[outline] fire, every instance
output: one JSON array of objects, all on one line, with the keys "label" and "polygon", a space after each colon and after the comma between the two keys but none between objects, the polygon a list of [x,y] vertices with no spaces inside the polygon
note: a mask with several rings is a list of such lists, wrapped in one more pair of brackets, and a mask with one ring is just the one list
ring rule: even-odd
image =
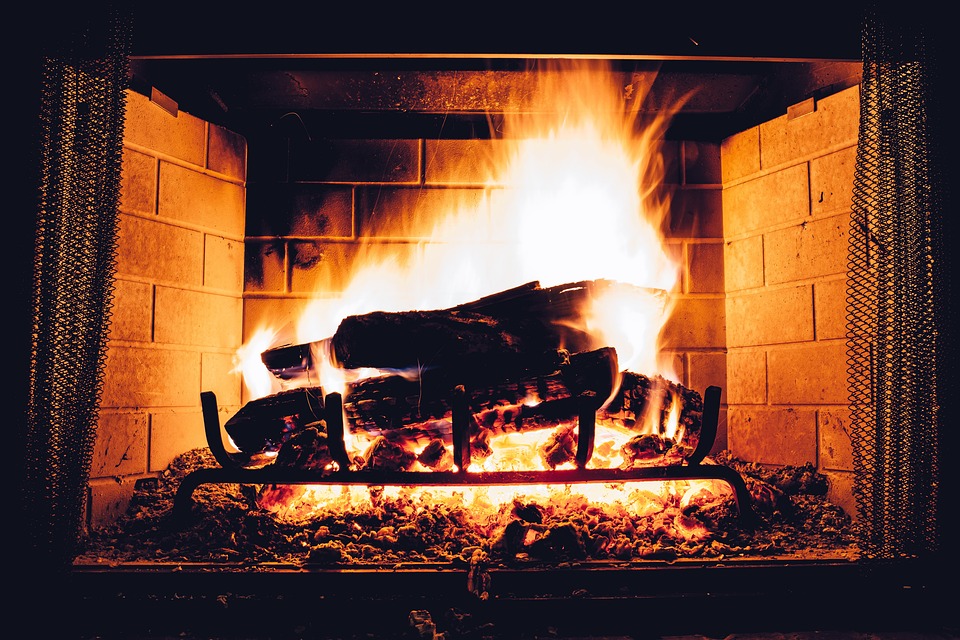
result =
[{"label": "fire", "polygon": [[[671,294],[679,282],[680,266],[659,231],[670,204],[663,188],[664,164],[660,146],[671,114],[665,111],[642,123],[638,106],[644,97],[642,87],[623,85],[609,69],[597,62],[581,62],[540,72],[539,103],[548,107],[508,114],[504,124],[487,190],[476,206],[437,212],[425,228],[394,230],[403,237],[425,238],[415,259],[400,255],[394,243],[364,243],[349,270],[349,284],[340,296],[332,297],[325,283],[297,322],[295,343],[312,345],[314,365],[309,383],[330,391],[344,391],[348,382],[382,372],[346,370],[333,363],[324,347],[344,317],[377,311],[408,311],[446,308],[535,281],[546,287],[586,281],[611,281],[625,286],[602,289],[580,309],[575,328],[590,336],[596,347],[614,347],[622,370],[677,381],[677,375],[658,358],[658,337],[671,312]],[[643,424],[628,429],[614,421],[598,424],[591,467],[624,467],[675,454],[669,446],[681,436],[679,398],[652,402]],[[563,425],[550,432],[498,433],[490,437],[490,448],[473,457],[467,472],[575,468],[570,454],[576,445],[576,429]],[[283,344],[276,329],[260,330],[238,353],[249,397],[255,399],[279,391],[278,381],[266,373],[259,357],[265,349]],[[409,440],[400,455],[408,456],[410,470],[428,470],[423,460],[439,461],[437,443],[424,438]],[[350,459],[371,455],[369,450],[393,444],[365,434],[345,433]],[[330,500],[352,504],[358,499],[357,488],[340,487],[333,497],[328,488],[316,489]],[[490,498],[494,487],[456,490]],[[610,493],[610,487],[587,487],[591,493]],[[606,499],[628,503],[637,499],[606,495]],[[550,455],[544,455],[544,438],[549,438]],[[515,495],[515,488],[505,487],[506,494]]]},{"label": "fire", "polygon": [[248,390],[253,397],[264,397],[276,391],[277,382],[270,372],[264,367],[260,359],[260,354],[267,349],[276,344],[277,331],[264,328],[255,332],[253,336],[239,349],[234,358],[234,371],[242,374],[244,382]]},{"label": "fire", "polygon": [[[582,325],[600,344],[616,347],[622,368],[676,379],[675,371],[663,369],[657,358],[657,337],[670,312],[669,296],[679,281],[680,265],[667,250],[659,228],[670,204],[661,187],[664,169],[660,143],[671,114],[662,112],[649,122],[640,122],[638,106],[644,93],[632,84],[622,87],[613,73],[599,62],[579,61],[566,68],[539,71],[539,103],[550,107],[534,113],[507,114],[487,196],[473,209],[436,212],[427,229],[397,229],[417,237],[428,235],[418,260],[404,261],[393,245],[366,243],[349,269],[349,286],[336,299],[321,290],[296,323],[296,343],[311,343],[329,338],[345,316],[380,310],[393,311],[443,308],[536,280],[546,287],[569,282],[604,279],[637,286],[635,294],[595,300],[582,313]],[[330,377],[318,383],[333,391],[343,384],[342,374],[333,367],[324,370]],[[263,397],[263,386],[244,376],[250,396]],[[259,351],[245,345],[243,356],[257,359]]]},{"label": "fire", "polygon": [[[498,485],[414,487],[404,486],[371,487],[350,485],[316,485],[277,488],[263,495],[261,505],[283,521],[309,523],[321,519],[337,519],[338,515],[371,513],[400,509],[406,512],[403,519],[415,523],[423,514],[438,508],[459,509],[470,518],[464,525],[499,544],[509,535],[507,524],[516,519],[537,524],[545,515],[578,511],[583,519],[592,520],[600,517],[621,521],[617,529],[627,532],[633,527],[654,525],[662,528],[665,535],[681,540],[699,541],[711,538],[711,518],[700,514],[731,501],[731,490],[721,483],[709,480],[690,480],[607,484],[585,483],[566,485]],[[369,536],[389,536],[389,543],[396,544],[405,531],[390,526],[389,530],[370,531]],[[416,537],[420,534],[414,526],[406,535]]]}]

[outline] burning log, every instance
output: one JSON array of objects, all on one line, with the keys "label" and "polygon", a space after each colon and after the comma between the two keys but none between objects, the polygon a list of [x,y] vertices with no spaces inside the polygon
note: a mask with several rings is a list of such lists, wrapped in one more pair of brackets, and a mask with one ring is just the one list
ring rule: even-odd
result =
[{"label": "burning log", "polygon": [[[575,419],[579,409],[579,395],[590,391],[601,402],[611,394],[618,365],[615,349],[605,348],[596,351],[570,355],[558,351],[558,364],[548,372],[472,389],[466,392],[466,403],[472,418],[471,440],[475,441],[478,454],[482,457],[489,432],[518,431],[555,426]],[[352,432],[394,441],[439,440],[448,445],[452,440],[453,381],[440,372],[424,372],[418,380],[396,375],[364,379],[350,385],[341,405],[347,428]],[[284,391],[249,402],[225,424],[225,429],[238,449],[246,453],[277,450],[294,434],[312,424],[323,422],[325,414],[323,392],[320,387],[302,387]],[[343,466],[343,453],[335,449],[334,457]],[[328,434],[337,439],[342,442],[342,434]],[[329,448],[337,447],[340,442],[329,442]]]},{"label": "burning log", "polygon": [[260,355],[264,364],[278,379],[289,380],[310,371],[319,352],[344,369],[371,368],[402,371],[441,370],[470,386],[487,383],[492,379],[487,373],[520,375],[524,372],[550,370],[557,350],[575,353],[599,349],[587,333],[578,329],[585,304],[594,297],[611,291],[621,295],[641,295],[655,299],[665,297],[666,292],[605,280],[594,280],[543,288],[535,281],[448,309],[422,311],[376,312],[345,317],[331,338],[304,344],[279,346],[265,351]]},{"label": "burning log", "polygon": [[[556,365],[547,372],[513,380],[506,376],[495,376],[503,382],[467,391],[467,403],[477,424],[473,436],[479,428],[496,432],[553,426],[576,417],[578,409],[577,396],[586,391],[592,391],[601,401],[611,393],[617,368],[616,352],[609,347],[595,351],[571,355],[559,351],[555,355]],[[343,411],[349,431],[396,440],[441,439],[449,444],[452,434],[451,420],[454,383],[443,371],[426,371],[417,379],[396,375],[364,379],[350,385],[343,400]],[[302,387],[284,391],[249,402],[225,424],[225,429],[238,449],[244,452],[276,451],[290,436],[310,424],[324,420],[324,399],[321,387]]]},{"label": "burning log", "polygon": [[[557,351],[557,364],[538,374],[515,379],[507,375],[492,375],[499,382],[466,390],[467,401],[478,427],[495,432],[516,431],[555,425],[576,418],[578,409],[577,397],[585,391],[594,392],[601,402],[611,394],[618,365],[615,349],[605,348],[572,355]],[[452,410],[453,380],[439,372],[426,371],[417,380],[398,375],[366,379],[351,385],[344,400],[344,412],[351,429],[374,435],[441,438],[449,441],[451,432],[450,421]]]},{"label": "burning log", "polygon": [[454,465],[454,457],[446,447],[442,439],[437,438],[430,441],[418,456],[416,460],[426,467],[436,471],[448,471],[452,469]]},{"label": "burning log", "polygon": [[[342,368],[427,369],[435,367],[471,376],[489,365],[499,373],[509,371],[540,370],[547,364],[557,348],[576,353],[592,349],[586,334],[567,328],[576,323],[588,298],[612,287],[629,287],[625,284],[601,280],[567,284],[541,289],[537,281],[449,309],[431,311],[376,312],[344,318],[331,340],[332,354]],[[547,363],[539,362],[542,357],[549,358]]]},{"label": "burning log", "polygon": [[602,424],[616,424],[629,428],[636,428],[639,433],[623,446],[621,452],[628,466],[649,464],[656,461],[676,460],[681,461],[689,457],[699,445],[703,417],[704,403],[700,393],[659,376],[650,377],[626,370],[622,375],[619,389],[611,401],[598,412],[597,423]]},{"label": "burning log", "polygon": [[[396,444],[435,445],[420,463],[434,469],[450,467],[436,447],[454,445],[454,467],[464,466],[456,458],[482,459],[490,455],[491,434],[565,426],[587,419],[584,444],[578,448],[573,432],[555,432],[541,455],[551,469],[575,457],[580,467],[591,457],[595,408],[601,421],[642,433],[621,448],[626,465],[647,465],[688,456],[697,446],[704,404],[698,393],[661,378],[620,371],[614,347],[572,351],[568,347],[589,345],[591,338],[575,329],[587,302],[607,293],[653,296],[666,293],[599,279],[543,289],[536,281],[448,309],[427,311],[377,312],[345,317],[332,337],[322,341],[267,350],[260,356],[270,372],[285,381],[313,371],[322,355],[346,370],[377,369],[394,373],[354,380],[330,410],[345,419],[332,423],[339,431],[327,436],[336,465],[406,470],[417,459],[388,455]],[[225,427],[241,452],[275,450],[298,429],[323,419],[323,391],[317,386],[306,386],[248,403]],[[350,460],[341,446],[344,425],[350,432],[378,440],[368,453]],[[454,390],[461,390],[463,418],[459,436],[453,430]]]},{"label": "burning log", "polygon": [[323,393],[317,386],[284,391],[249,402],[227,421],[224,427],[234,444],[242,453],[253,454],[265,451],[275,451],[296,432],[310,424],[322,422],[325,417]]},{"label": "burning log", "polygon": [[317,424],[313,424],[296,433],[283,443],[273,464],[281,468],[304,469],[315,470],[322,473],[331,471],[334,460],[329,448],[327,434],[319,429]]},{"label": "burning log", "polygon": [[541,370],[554,364],[559,340],[539,318],[503,319],[469,311],[442,310],[438,311],[378,312],[344,318],[331,340],[333,357],[340,366],[347,369],[370,368],[397,370],[428,371],[439,369],[469,384],[485,378],[488,371],[496,371],[500,377],[511,378],[528,369]]},{"label": "burning log", "polygon": [[540,455],[545,465],[550,469],[554,469],[564,463],[573,461],[576,455],[577,443],[577,434],[573,423],[568,423],[555,430],[540,449]]},{"label": "burning log", "polygon": [[[616,393],[612,392],[618,367],[615,349],[607,348],[567,356],[553,371],[467,390],[460,384],[470,421],[464,437],[474,460],[482,460],[492,454],[490,443],[492,434],[561,427],[578,423],[584,394],[595,399],[597,423],[637,431],[621,448],[624,468],[684,462],[699,445],[703,414],[703,400],[698,392],[658,376],[649,377],[629,371],[621,372]],[[340,407],[327,408],[343,414],[347,430],[374,438],[375,443],[360,460],[349,460],[342,449],[343,433],[327,434],[326,444],[331,452],[318,458],[324,467],[332,456],[340,468],[355,462],[366,468],[406,470],[417,460],[430,469],[447,470],[457,463],[442,454],[454,441],[453,419],[455,388],[443,372],[427,371],[418,380],[398,375],[364,379],[350,385]],[[247,453],[277,449],[293,435],[315,424],[324,429],[324,397],[319,386],[284,391],[249,403],[224,425],[236,445]],[[560,430],[550,434],[540,454],[549,469],[570,461],[578,454],[576,432]],[[277,461],[304,460],[303,452],[282,452]],[[404,448],[404,442],[430,446],[417,456]]]}]

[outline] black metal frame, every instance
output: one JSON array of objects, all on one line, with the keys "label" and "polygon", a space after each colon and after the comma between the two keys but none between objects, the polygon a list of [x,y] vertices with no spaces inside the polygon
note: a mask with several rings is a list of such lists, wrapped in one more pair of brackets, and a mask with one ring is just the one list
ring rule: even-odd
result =
[{"label": "black metal frame", "polygon": [[258,484],[305,484],[417,486],[521,485],[604,483],[634,481],[709,479],[724,481],[733,489],[740,519],[747,524],[752,516],[749,493],[741,475],[727,466],[702,463],[716,439],[721,389],[712,385],[705,392],[700,438],[697,447],[684,464],[623,469],[587,469],[586,465],[592,455],[597,407],[594,394],[584,393],[580,399],[576,469],[484,472],[465,472],[470,460],[469,433],[469,409],[461,386],[454,393],[452,417],[454,458],[458,471],[436,472],[365,470],[351,471],[343,440],[342,396],[334,392],[326,395],[324,405],[328,443],[340,469],[332,472],[267,466],[249,468],[250,457],[242,453],[230,453],[223,445],[216,395],[209,391],[201,393],[201,403],[208,446],[221,467],[195,470],[183,478],[174,499],[174,517],[182,521],[190,516],[193,491],[202,484],[215,483]]}]

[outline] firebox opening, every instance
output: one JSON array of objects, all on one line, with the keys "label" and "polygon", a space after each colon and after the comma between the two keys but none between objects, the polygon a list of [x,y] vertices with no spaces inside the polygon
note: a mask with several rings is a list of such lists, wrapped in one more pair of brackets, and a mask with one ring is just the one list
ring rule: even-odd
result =
[{"label": "firebox opening", "polygon": [[[128,245],[120,247],[121,309],[135,299],[123,291],[153,291],[152,334],[139,334],[135,316],[121,315],[117,358],[199,354],[202,389],[218,400],[195,416],[192,433],[166,405],[190,388],[160,377],[155,383],[170,397],[149,412],[150,468],[180,463],[177,455],[194,447],[212,449],[222,474],[186,474],[175,511],[189,514],[212,491],[247,479],[260,488],[251,506],[298,510],[305,492],[297,488],[316,482],[336,486],[337,473],[387,472],[388,478],[363,481],[375,487],[402,473],[464,473],[467,484],[485,484],[484,473],[610,474],[604,481],[675,479],[652,504],[638,508],[645,518],[670,518],[684,511],[685,526],[674,523],[651,531],[681,557],[737,556],[737,547],[776,553],[779,545],[722,541],[730,532],[716,522],[694,525],[707,533],[681,552],[672,543],[688,544],[694,508],[690,496],[712,495],[730,514],[784,518],[788,494],[802,487],[836,558],[850,558],[849,454],[832,439],[842,428],[842,245],[812,271],[792,265],[796,259],[776,252],[812,221],[816,229],[840,228],[844,182],[829,182],[852,169],[859,63],[854,61],[584,59],[543,60],[461,57],[182,58],[146,57],[132,61],[123,205]],[[155,232],[203,238],[202,279],[184,289],[174,283],[184,260],[170,262],[161,251],[147,271],[144,245]],[[105,419],[122,439],[140,389],[109,373]],[[822,389],[790,386],[779,371],[796,357],[797,345],[835,364],[813,373]],[[766,222],[753,201],[789,194],[789,215]],[[756,313],[796,305],[798,323],[785,327]],[[820,134],[814,146],[798,150],[769,136]],[[765,263],[740,264],[758,243],[771,243]],[[93,487],[107,489],[98,474],[108,472],[110,453],[96,456]],[[464,385],[468,419],[457,427],[456,385]],[[750,167],[751,140],[762,134],[762,166]],[[772,480],[773,468],[802,479],[785,490]],[[619,559],[655,557],[663,550],[620,549]],[[799,117],[782,102],[793,99],[814,104]],[[627,299],[626,325],[606,326]],[[818,231],[806,254],[831,248]],[[728,485],[707,490],[696,487],[697,478]],[[202,326],[238,319],[227,332]],[[596,401],[585,411],[577,404],[585,392]],[[334,393],[337,415],[322,411]],[[770,379],[767,388],[754,388],[758,374]],[[701,395],[715,389],[709,413]],[[104,498],[137,502],[137,493]],[[824,189],[811,211],[811,189]],[[110,519],[94,505],[93,522]]]},{"label": "firebox opening", "polygon": [[[281,55],[195,53],[134,50],[123,96],[122,172],[102,182],[120,191],[112,307],[102,395],[96,394],[95,441],[80,496],[49,492],[28,509],[33,516],[48,505],[86,514],[81,550],[72,563],[68,598],[99,617],[120,599],[145,611],[216,597],[220,614],[244,591],[253,600],[311,605],[327,618],[393,607],[419,632],[430,631],[430,599],[450,606],[449,628],[463,621],[459,611],[537,612],[536,628],[557,615],[564,630],[637,629],[621,622],[640,600],[657,603],[666,618],[688,621],[691,599],[713,620],[718,593],[767,611],[752,615],[752,625],[812,624],[803,618],[903,623],[895,603],[936,623],[947,609],[936,571],[901,550],[937,542],[946,525],[933,510],[953,486],[941,469],[943,365],[920,400],[861,386],[858,399],[882,397],[884,410],[935,428],[918,442],[914,427],[869,434],[854,448],[849,409],[849,291],[878,291],[871,267],[887,245],[885,217],[870,218],[874,201],[861,173],[875,145],[914,137],[913,67],[858,62],[859,26],[850,33],[851,56],[690,51],[712,41],[686,32],[679,47],[670,22],[663,31],[671,53],[531,54],[449,54],[447,45],[421,55],[382,53]],[[574,144],[559,149],[512,127],[560,111],[543,104],[538,64],[558,57],[581,63],[610,62],[614,102],[588,90],[568,93],[578,103],[634,105],[626,132],[650,134],[624,155],[637,188],[618,202],[643,211],[652,273],[677,277],[637,287],[667,291],[666,319],[642,336],[657,347],[645,365],[634,365],[623,331],[608,330],[595,342],[598,309],[540,307],[538,332],[502,311],[531,294],[611,283],[603,273],[553,279],[523,270],[541,254],[508,251],[512,236],[551,241],[558,267],[606,263],[615,251],[585,258],[614,201],[574,180],[541,183],[554,217],[511,234],[513,215],[534,200],[511,180],[555,160],[580,160],[584,175],[624,175]],[[100,67],[52,60],[55,76],[44,76],[46,125],[99,116]],[[59,176],[90,173],[95,127],[44,130],[44,159],[46,194],[95,201]],[[440,329],[425,337],[408,324],[390,340],[351,339],[338,322],[372,323],[381,337],[393,314],[428,314],[433,327],[458,326],[468,316],[479,349],[444,360],[423,348],[445,343]],[[932,220],[909,210],[910,230],[936,255],[898,293],[941,292],[944,259],[939,191],[934,189]],[[35,264],[41,277],[58,261],[38,255],[72,233],[45,234],[77,223],[66,206],[42,211]],[[393,284],[404,273],[446,276],[458,289],[412,305]],[[479,245],[500,251],[479,270],[517,276],[480,289],[454,263]],[[898,206],[930,195],[923,153],[913,172],[894,171]],[[540,468],[491,472],[471,466],[523,447]],[[863,109],[877,99],[877,76],[901,90],[895,111]],[[583,357],[616,362],[608,377],[568,375]],[[927,355],[929,334],[945,336],[944,305],[907,355]],[[436,207],[486,224],[463,228],[433,223]],[[366,283],[381,285],[372,304],[336,305]],[[853,513],[867,513],[877,539],[851,538]],[[836,610],[856,591],[883,611]],[[60,438],[48,453],[34,446],[33,463],[84,442]],[[905,561],[889,567],[864,554],[863,542]],[[536,367],[511,360],[518,344],[541,355]],[[608,248],[635,235],[615,226],[601,235]],[[506,486],[524,490],[498,502],[483,493]],[[508,398],[486,377],[492,371],[511,381]],[[515,447],[514,432],[540,435],[533,446]],[[898,332],[902,315],[894,302],[883,307]],[[572,603],[589,602],[592,620],[584,624]],[[265,389],[239,363],[250,355]],[[267,575],[289,581],[279,588],[253,583]],[[617,494],[605,502],[586,496],[589,488]],[[857,469],[882,472],[869,488]],[[602,430],[610,424],[630,435],[621,441]],[[479,410],[469,402],[479,388],[488,403]],[[496,431],[511,431],[508,445],[492,440]],[[677,627],[654,619],[643,631]],[[898,385],[896,374],[867,381]],[[556,224],[562,211],[580,226]],[[547,494],[526,491],[543,478]],[[683,629],[723,629],[690,621]],[[476,326],[498,327],[493,340]],[[57,363],[74,352],[54,348]],[[602,617],[611,602],[621,616]],[[742,520],[744,503],[758,520]]]}]

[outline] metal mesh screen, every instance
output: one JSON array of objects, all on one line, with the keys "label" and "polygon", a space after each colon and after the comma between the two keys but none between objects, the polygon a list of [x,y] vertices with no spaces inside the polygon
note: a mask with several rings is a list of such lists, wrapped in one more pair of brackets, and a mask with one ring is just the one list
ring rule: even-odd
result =
[{"label": "metal mesh screen", "polygon": [[937,379],[938,336],[935,305],[938,278],[934,258],[934,212],[939,210],[934,143],[927,125],[933,87],[931,69],[922,32],[906,29],[890,16],[866,15],[862,34],[863,66],[859,132],[848,259],[847,324],[851,415],[858,525],[861,545],[866,554],[885,559],[909,557],[936,551],[940,466],[939,404],[942,400]]},{"label": "metal mesh screen", "polygon": [[32,347],[29,374],[24,495],[28,540],[41,551],[36,556],[57,566],[72,562],[82,525],[87,482],[96,433],[110,315],[116,246],[125,101],[124,92],[127,82],[130,21],[119,13],[104,18],[92,10],[88,16],[89,26],[76,25],[77,40],[63,43],[44,57],[41,93],[40,190],[34,258]]}]

